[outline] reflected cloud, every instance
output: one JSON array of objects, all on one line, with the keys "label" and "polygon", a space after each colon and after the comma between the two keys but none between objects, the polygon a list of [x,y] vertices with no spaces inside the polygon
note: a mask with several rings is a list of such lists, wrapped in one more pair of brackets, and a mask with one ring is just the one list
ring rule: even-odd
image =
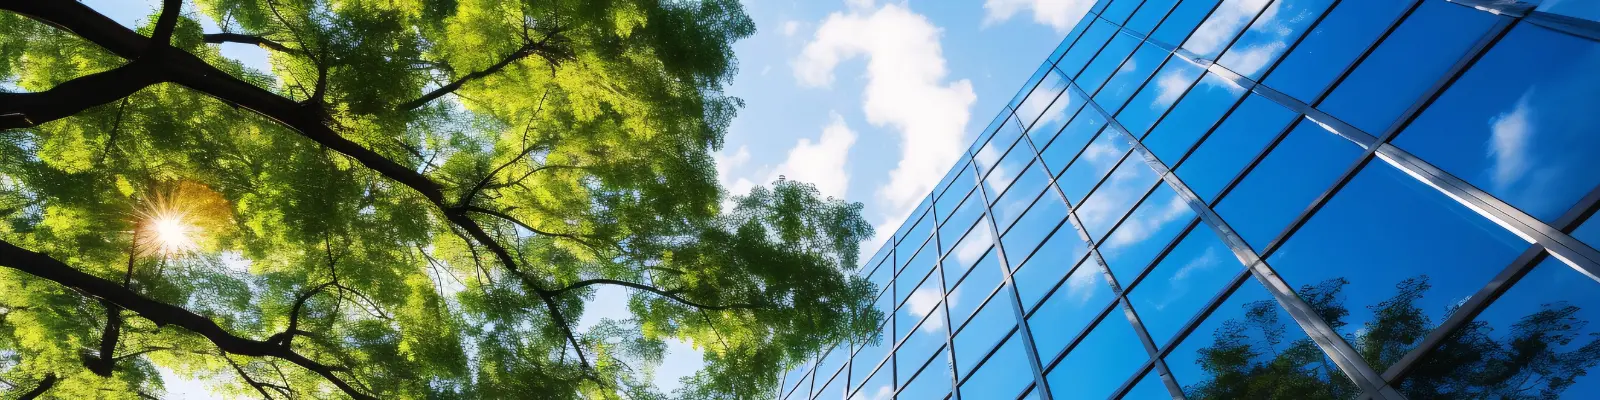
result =
[{"label": "reflected cloud", "polygon": [[1144,241],[1170,223],[1180,220],[1184,217],[1192,214],[1187,204],[1182,198],[1171,192],[1162,192],[1172,194],[1160,208],[1147,212],[1142,207],[1126,220],[1104,243],[1108,250],[1115,251],[1130,245]]},{"label": "reflected cloud", "polygon": [[1203,58],[1210,58],[1222,50],[1239,30],[1255,16],[1257,12],[1267,5],[1270,0],[1230,0],[1219,6],[1213,13],[1193,34],[1182,46],[1190,50]]},{"label": "reflected cloud", "polygon": [[1157,108],[1164,108],[1172,105],[1181,97],[1185,89],[1187,89],[1192,78],[1185,77],[1181,71],[1175,69],[1164,71],[1157,79],[1157,85],[1159,90],[1159,94],[1153,105]]},{"label": "reflected cloud", "polygon": [[1087,302],[1093,299],[1096,292],[1095,285],[1100,284],[1103,280],[1102,275],[1099,270],[1100,266],[1094,261],[1090,260],[1079,266],[1079,270],[1075,271],[1065,284],[1068,291],[1068,295],[1077,302],[1080,307],[1087,304]]},{"label": "reflected cloud", "polygon": [[1531,167],[1528,153],[1530,140],[1534,133],[1534,127],[1531,116],[1532,110],[1529,101],[1532,91],[1523,95],[1512,109],[1491,119],[1491,138],[1488,144],[1488,155],[1493,158],[1493,165],[1491,169],[1491,182],[1495,191],[1503,191],[1519,181]]},{"label": "reflected cloud", "polygon": [[875,388],[864,388],[851,396],[850,400],[889,400],[893,398],[893,391],[890,385],[882,385]]},{"label": "reflected cloud", "polygon": [[940,300],[940,290],[936,288],[924,287],[916,290],[910,295],[905,306],[919,321],[933,313],[934,317],[928,319],[919,329],[925,333],[934,333],[944,328],[944,320],[943,313],[934,313]]},{"label": "reflected cloud", "polygon": [[980,257],[984,255],[992,243],[993,239],[991,231],[980,222],[967,237],[962,240],[956,251],[956,257],[961,265],[959,268],[966,269],[978,261]]},{"label": "reflected cloud", "polygon": [[1208,270],[1221,264],[1222,259],[1217,253],[1216,247],[1207,247],[1204,253],[1199,256],[1192,259],[1177,271],[1169,280],[1174,286],[1178,286],[1180,282],[1187,279],[1194,271]]}]

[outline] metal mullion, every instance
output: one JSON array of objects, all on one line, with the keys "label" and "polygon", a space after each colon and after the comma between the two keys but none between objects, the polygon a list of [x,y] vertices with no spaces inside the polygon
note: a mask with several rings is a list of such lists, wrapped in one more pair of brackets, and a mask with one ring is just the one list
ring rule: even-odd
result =
[{"label": "metal mullion", "polygon": [[[1078,74],[1082,72],[1087,66],[1093,62],[1121,29],[1121,27],[1109,21],[1099,17],[1096,13],[1086,14],[1093,17],[1095,21],[1102,21],[1117,29],[1111,35],[1106,38],[1105,42],[1100,44],[1099,46],[1083,65],[1077,68],[1076,71],[1069,74],[1064,74],[1068,80],[1075,80]],[[1059,59],[1051,63],[1059,66]],[[1079,40],[1081,42],[1082,36],[1081,34]],[[1076,41],[1073,46],[1076,46]],[[1061,71],[1066,72],[1066,70]]]},{"label": "metal mullion", "polygon": [[[1004,269],[1003,279],[1004,285],[1010,289],[1000,289],[1008,292],[1012,301],[1012,309],[1017,323],[1016,328],[1028,353],[1028,361],[1033,370],[1037,389],[1041,391],[1041,400],[1053,400],[1049,387],[1044,378],[1043,369],[1031,333],[1021,306],[1020,297],[1011,274],[1012,269],[1003,247],[1000,243],[1001,233],[994,217],[987,220],[993,234],[997,256]],[[992,203],[987,188],[980,184],[977,189],[983,194],[986,214],[993,215]]]},{"label": "metal mullion", "polygon": [[1600,41],[1600,22],[1563,15],[1539,11],[1534,11],[1524,18],[1524,20],[1539,26],[1560,32],[1594,41]]},{"label": "metal mullion", "polygon": [[[1379,36],[1363,50],[1364,51],[1342,69],[1338,75],[1324,87],[1317,91],[1307,103],[1316,104],[1323,100],[1335,88],[1341,83],[1374,51],[1422,4],[1422,0],[1408,0],[1412,3],[1393,20]],[[1329,9],[1330,13],[1334,10]]]},{"label": "metal mullion", "polygon": [[972,377],[976,371],[986,366],[991,359],[1006,342],[1014,338],[1018,330],[1018,326],[1013,326],[1008,329],[998,342],[992,343],[988,349],[978,357],[978,361],[973,365],[972,370],[966,371],[965,375],[957,377],[957,389]]},{"label": "metal mullion", "polygon": [[1530,4],[1515,0],[1511,1],[1499,0],[1444,0],[1447,2],[1470,8],[1495,14],[1519,18],[1525,16],[1534,10],[1539,0],[1534,0],[1534,4]]},{"label": "metal mullion", "polygon": [[1044,364],[1043,370],[1051,370],[1060,364],[1067,356],[1071,352],[1086,339],[1090,332],[1114,310],[1117,306],[1116,302],[1112,301],[1095,314],[1095,316],[1082,330],[1078,332],[1055,354],[1049,355],[1050,361]]},{"label": "metal mullion", "polygon": [[[1118,301],[1123,309],[1124,316],[1133,327],[1136,335],[1145,348],[1152,364],[1159,363],[1158,348],[1144,326],[1141,319],[1129,300],[1125,297],[1126,290],[1122,290],[1118,297]],[[1112,393],[1113,398],[1121,395],[1130,388],[1141,378],[1142,372],[1137,370],[1122,386]],[[1165,365],[1155,365],[1154,371],[1162,377],[1170,377],[1170,371],[1166,370]]]},{"label": "metal mullion", "polygon": [[[954,378],[954,359],[953,322],[949,310],[950,306],[949,291],[953,286],[944,281],[945,274],[943,266],[945,258],[942,241],[935,245],[935,270],[933,273],[938,275],[939,281],[939,289],[942,306],[938,312],[942,312],[945,323],[946,342],[941,348],[946,354],[946,358],[949,364],[950,376]],[[942,228],[945,222],[938,218],[935,218],[934,240],[938,240]],[[907,379],[908,382],[916,377],[922,370],[926,370],[931,363],[931,358],[928,360],[924,360],[925,365],[919,367],[919,371]],[[970,226],[962,231],[960,238],[956,239],[956,243],[951,243],[950,246],[953,247],[963,239],[970,232],[971,228]],[[956,394],[957,390],[955,383],[952,378],[951,392],[955,399],[959,400],[959,394]],[[905,388],[896,380],[897,388],[895,391],[896,395]],[[955,207],[958,209],[961,205],[959,202]],[[959,179],[960,174],[958,173],[955,179]],[[968,273],[970,273],[971,268],[966,268]],[[969,199],[963,198],[963,203]],[[938,213],[936,208],[935,213],[936,217]],[[938,199],[934,199],[936,204]],[[980,215],[981,220],[984,215]],[[960,278],[965,278],[965,274]]]},{"label": "metal mullion", "polygon": [[[1209,137],[1212,134],[1226,122],[1233,114],[1250,96],[1250,91],[1247,89],[1221,116],[1204,131],[1188,149],[1174,160],[1171,167],[1173,171],[1182,166],[1182,163],[1188,159],[1190,155],[1201,147]],[[1152,131],[1159,125],[1159,121],[1152,127]],[[1199,85],[1198,80],[1195,85]]]},{"label": "metal mullion", "polygon": [[1300,33],[1293,43],[1289,44],[1277,59],[1273,61],[1262,70],[1260,76],[1263,81],[1272,74],[1283,61],[1287,59],[1310,34],[1316,30],[1321,24],[1342,2],[1342,0],[1333,0],[1329,4],[1304,31]]},{"label": "metal mullion", "polygon": [[[1159,362],[1165,367],[1165,358],[1174,348],[1191,334],[1243,284],[1253,275],[1247,267],[1240,271],[1229,283],[1220,290],[1193,316],[1162,346],[1148,363],[1153,364]],[[1175,399],[1182,399],[1186,398],[1181,385],[1177,381],[1168,368],[1168,374],[1162,377],[1170,395]]]}]

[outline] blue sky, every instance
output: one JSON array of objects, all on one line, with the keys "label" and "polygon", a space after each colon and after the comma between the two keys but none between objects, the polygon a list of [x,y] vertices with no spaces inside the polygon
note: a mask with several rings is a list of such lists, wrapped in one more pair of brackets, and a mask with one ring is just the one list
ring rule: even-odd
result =
[{"label": "blue sky", "polygon": [[[993,118],[1094,2],[1085,0],[884,1],[864,0],[745,0],[744,6],[759,28],[757,34],[734,45],[741,69],[726,92],[743,99],[746,105],[731,126],[717,161],[720,180],[732,193],[743,193],[754,185],[768,184],[780,175],[816,184],[823,194],[865,203],[865,217],[878,229],[878,237],[863,245],[865,253],[875,250],[960,157],[977,132]],[[155,12],[157,1],[151,0],[87,0],[88,5],[131,27]],[[666,389],[677,387],[677,379],[698,369],[700,354],[687,344],[675,344],[655,381]],[[627,317],[625,293],[618,289],[599,292],[579,324],[584,329],[603,318]],[[229,44],[222,47],[224,55],[265,70],[265,51],[251,46]],[[206,398],[207,392],[196,382],[168,377],[170,398]],[[203,21],[209,33],[217,30],[210,21]]]}]

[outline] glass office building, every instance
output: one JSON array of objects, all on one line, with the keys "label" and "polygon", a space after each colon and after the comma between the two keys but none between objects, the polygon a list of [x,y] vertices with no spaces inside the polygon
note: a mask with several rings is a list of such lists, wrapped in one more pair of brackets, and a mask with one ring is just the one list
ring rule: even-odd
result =
[{"label": "glass office building", "polygon": [[878,343],[842,343],[784,376],[779,399],[1412,398],[1600,398],[1600,251],[1600,222],[1589,222],[1600,196],[1600,2],[1475,0],[1101,0],[1076,27],[936,188],[861,271],[884,290],[876,303],[886,313]]}]

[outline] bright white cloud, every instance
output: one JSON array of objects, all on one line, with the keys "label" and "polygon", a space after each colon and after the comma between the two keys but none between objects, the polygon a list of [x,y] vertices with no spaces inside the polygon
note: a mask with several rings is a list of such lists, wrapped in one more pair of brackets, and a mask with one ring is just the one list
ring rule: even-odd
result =
[{"label": "bright white cloud", "polygon": [[1016,14],[1026,10],[1032,11],[1034,22],[1050,26],[1060,32],[1065,32],[1073,28],[1076,23],[1083,18],[1096,1],[1092,0],[986,0],[984,4],[986,14],[983,24],[987,26],[1008,20]]},{"label": "bright white cloud", "polygon": [[1215,57],[1233,38],[1248,23],[1268,4],[1270,0],[1228,0],[1219,6],[1206,21],[1199,26],[1182,47],[1188,49],[1204,58]]},{"label": "bright white cloud", "polygon": [[[962,241],[956,251],[956,258],[962,266],[957,268],[966,268],[979,260],[989,248],[992,242],[992,232],[988,229],[980,228],[971,231],[971,237]],[[952,267],[946,263],[946,268]]]},{"label": "bright white cloud", "polygon": [[1535,134],[1531,116],[1532,110],[1529,104],[1529,95],[1525,94],[1516,104],[1512,110],[1494,117],[1491,121],[1491,140],[1489,141],[1488,154],[1493,160],[1491,182],[1496,191],[1503,191],[1519,181],[1530,170],[1529,149],[1530,138]]},{"label": "bright white cloud", "polygon": [[[1176,222],[1182,217],[1190,215],[1190,209],[1183,199],[1175,194],[1170,195],[1165,204],[1156,204],[1144,205],[1118,227],[1105,243],[1109,251],[1115,252],[1127,246],[1141,242],[1158,232],[1169,223]],[[1161,207],[1148,212],[1142,209],[1147,206],[1156,206]],[[1133,197],[1139,193],[1131,193]]]},{"label": "bright white cloud", "polygon": [[[746,146],[741,146],[731,154],[718,153],[713,155],[719,180],[731,195],[742,195],[748,193],[756,184],[739,172],[745,169],[751,157],[749,150]],[[729,208],[731,204],[724,204],[724,208]]]},{"label": "bright white cloud", "polygon": [[877,189],[877,196],[886,202],[884,210],[903,210],[878,225],[880,231],[893,230],[933,188],[964,150],[963,133],[976,98],[969,80],[950,81],[940,41],[941,30],[925,17],[900,4],[885,4],[874,8],[872,1],[850,0],[850,11],[833,13],[821,23],[794,63],[794,73],[801,86],[827,87],[832,84],[836,67],[842,62],[859,57],[867,60],[863,98],[863,110],[868,122],[875,126],[893,128],[900,137],[901,156],[886,185]]},{"label": "bright white cloud", "polygon": [[1157,106],[1163,108],[1174,104],[1183,94],[1191,82],[1189,77],[1185,77],[1181,71],[1174,70],[1162,73],[1157,77],[1157,81],[1159,92],[1156,100]]},{"label": "bright white cloud", "polygon": [[798,31],[800,27],[800,22],[796,21],[785,21],[782,26],[782,32],[784,36],[789,37],[794,36]]},{"label": "bright white cloud", "polygon": [[1192,259],[1177,271],[1169,280],[1175,284],[1187,279],[1190,275],[1196,271],[1207,270],[1221,264],[1222,258],[1218,255],[1215,247],[1207,247],[1204,253],[1199,256]]},{"label": "bright white cloud", "polygon": [[1079,270],[1074,272],[1068,279],[1066,283],[1068,296],[1076,301],[1080,307],[1086,304],[1092,299],[1097,292],[1095,289],[1097,285],[1104,285],[1101,281],[1103,274],[1090,270],[1084,270],[1084,268],[1099,268],[1099,265],[1092,262],[1086,262],[1079,266]]},{"label": "bright white cloud", "polygon": [[[940,300],[939,288],[924,287],[913,291],[907,300],[906,307],[919,319],[928,318],[919,329],[925,333],[933,333],[944,329],[944,322],[943,313],[934,313]],[[927,318],[930,313],[933,317]],[[912,324],[918,323],[913,320]]]},{"label": "bright white cloud", "polygon": [[820,138],[815,142],[808,138],[799,139],[795,146],[790,150],[784,163],[777,166],[772,173],[774,179],[780,175],[789,179],[814,184],[822,195],[843,198],[848,188],[849,175],[845,168],[848,152],[857,139],[857,134],[850,129],[841,116],[834,114],[829,125],[824,128]]}]

